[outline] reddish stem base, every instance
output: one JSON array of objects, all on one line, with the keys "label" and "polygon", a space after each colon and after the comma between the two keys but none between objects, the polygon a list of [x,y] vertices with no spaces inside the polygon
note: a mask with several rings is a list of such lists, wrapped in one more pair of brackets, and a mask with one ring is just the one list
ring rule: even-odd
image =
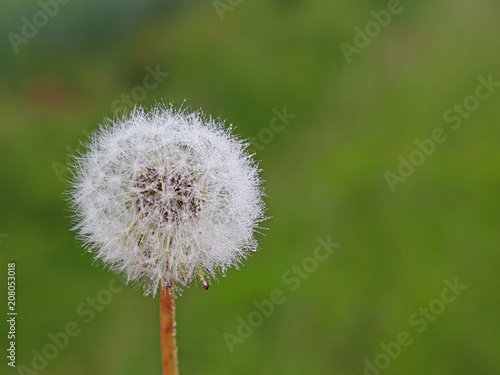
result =
[{"label": "reddish stem base", "polygon": [[177,350],[175,334],[176,336],[175,323],[175,296],[169,292],[168,288],[162,288],[160,299],[160,318],[161,338],[163,369],[163,375],[178,375],[179,373],[178,369]]}]

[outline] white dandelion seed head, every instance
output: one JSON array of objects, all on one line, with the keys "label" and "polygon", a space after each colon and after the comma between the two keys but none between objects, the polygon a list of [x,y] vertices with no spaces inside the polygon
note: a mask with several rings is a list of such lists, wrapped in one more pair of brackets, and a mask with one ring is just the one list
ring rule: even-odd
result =
[{"label": "white dandelion seed head", "polygon": [[264,216],[263,191],[257,165],[246,151],[246,143],[234,136],[223,124],[198,112],[176,111],[170,106],[158,105],[148,112],[138,106],[127,116],[106,122],[91,139],[85,152],[76,158],[71,199],[76,221],[75,229],[95,258],[126,277],[127,281],[142,283],[145,294],[155,294],[159,287],[172,287],[177,292],[194,279],[202,282],[206,289],[217,273],[225,273],[228,268],[239,265],[250,253],[258,249],[254,234]]}]

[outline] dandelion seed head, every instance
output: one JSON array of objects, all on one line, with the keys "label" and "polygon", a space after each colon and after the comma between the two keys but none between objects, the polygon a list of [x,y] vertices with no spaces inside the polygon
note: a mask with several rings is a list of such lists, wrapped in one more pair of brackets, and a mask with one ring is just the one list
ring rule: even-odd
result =
[{"label": "dandelion seed head", "polygon": [[127,281],[143,284],[145,294],[155,294],[159,287],[173,287],[178,292],[194,279],[202,283],[206,289],[217,273],[224,275],[227,269],[240,263],[258,247],[253,234],[264,219],[263,193],[258,167],[246,150],[246,143],[232,135],[232,129],[200,112],[175,111],[171,106],[160,105],[147,112],[138,106],[127,116],[107,121],[92,137],[84,152],[76,158],[71,195],[71,202],[75,212],[75,229],[95,258],[126,277]]}]

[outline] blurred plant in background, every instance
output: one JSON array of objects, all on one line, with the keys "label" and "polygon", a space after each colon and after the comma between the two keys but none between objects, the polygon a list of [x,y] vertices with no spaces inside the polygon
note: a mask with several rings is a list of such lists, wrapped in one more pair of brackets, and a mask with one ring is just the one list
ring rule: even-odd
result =
[{"label": "blurred plant in background", "polygon": [[[388,1],[243,1],[220,20],[212,2],[190,1],[99,2],[71,0],[16,54],[6,34],[21,31],[23,17],[32,17],[40,5],[9,0],[0,5],[0,29],[4,38],[0,50],[0,192],[1,196],[0,231],[10,235],[0,243],[2,264],[16,260],[19,321],[18,363],[30,367],[35,354],[52,342],[49,335],[64,331],[68,322],[75,322],[81,330],[40,374],[132,374],[161,372],[156,300],[143,303],[141,292],[128,287],[106,299],[111,277],[82,259],[69,228],[68,209],[61,201],[61,193],[69,187],[54,172],[53,163],[65,165],[68,152],[79,148],[82,132],[92,131],[104,116],[112,116],[114,101],[130,93],[143,85],[147,67],[158,67],[169,75],[139,103],[147,107],[160,98],[218,114],[239,127],[235,130],[246,138],[268,135],[275,108],[296,116],[261,149],[253,147],[264,171],[272,235],[264,238],[261,246],[271,250],[251,259],[241,271],[230,273],[231,283],[222,283],[208,292],[190,289],[177,306],[185,312],[177,321],[184,334],[178,341],[182,374],[194,374],[217,368],[217,374],[363,374],[366,364],[381,354],[381,345],[397,341],[398,333],[408,330],[408,317],[438,297],[445,281],[457,279],[470,288],[453,303],[386,368],[381,374],[418,374],[425,372],[444,374],[498,373],[499,302],[494,297],[497,288],[500,167],[498,90],[478,106],[418,168],[392,192],[383,173],[397,170],[402,155],[405,159],[438,128],[448,129],[445,114],[474,93],[480,76],[500,82],[499,4],[493,0],[401,3],[403,8],[348,64],[340,44],[353,44],[356,26],[362,29],[388,6]],[[317,237],[329,236],[342,246],[291,294],[230,357],[223,336],[256,309],[253,301],[269,300],[273,285],[281,285],[282,274],[308,257]],[[198,337],[215,337],[209,346]],[[87,323],[91,310],[96,317]]]}]

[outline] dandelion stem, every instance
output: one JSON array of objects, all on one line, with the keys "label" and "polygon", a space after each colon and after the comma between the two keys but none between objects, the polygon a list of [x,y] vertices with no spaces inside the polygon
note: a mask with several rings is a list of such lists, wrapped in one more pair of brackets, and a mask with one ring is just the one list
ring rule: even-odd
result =
[{"label": "dandelion stem", "polygon": [[175,323],[175,296],[169,292],[168,288],[164,287],[161,291],[160,304],[160,319],[161,339],[162,349],[163,371],[163,375],[178,375],[179,373],[178,369],[177,350],[175,334],[176,336]]}]

